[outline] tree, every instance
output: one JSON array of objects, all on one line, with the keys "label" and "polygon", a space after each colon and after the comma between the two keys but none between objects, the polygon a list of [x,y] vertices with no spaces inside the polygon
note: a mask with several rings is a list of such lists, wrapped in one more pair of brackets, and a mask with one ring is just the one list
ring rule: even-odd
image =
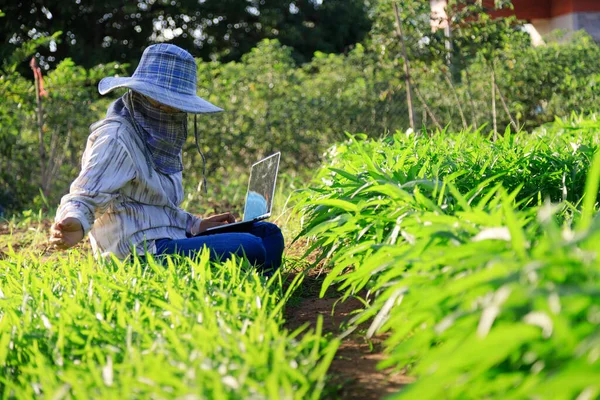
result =
[{"label": "tree", "polygon": [[362,39],[370,27],[366,8],[362,0],[164,0],[138,0],[134,2],[124,2],[120,0],[43,0],[26,1],[19,0],[0,5],[7,16],[0,27],[0,37],[4,38],[0,46],[0,57],[4,58],[23,42],[60,31],[65,32],[61,41],[40,52],[40,63],[47,68],[68,57],[77,64],[87,68],[102,63],[114,61],[135,65],[145,47],[150,43],[167,41],[188,49],[197,57],[207,60],[217,58],[225,61],[238,60],[264,38],[278,38],[280,42],[293,48],[295,60],[303,62],[310,60],[315,51],[342,53]]}]

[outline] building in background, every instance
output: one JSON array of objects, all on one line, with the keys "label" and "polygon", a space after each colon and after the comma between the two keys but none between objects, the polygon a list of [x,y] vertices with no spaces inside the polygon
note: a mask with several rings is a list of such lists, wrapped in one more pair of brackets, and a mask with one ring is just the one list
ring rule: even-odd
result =
[{"label": "building in background", "polygon": [[[518,18],[528,22],[526,28],[532,36],[533,41],[537,44],[542,43],[542,37],[554,30],[558,29],[570,32],[584,29],[595,39],[600,41],[600,0],[513,0],[514,10],[506,9],[492,14],[499,17],[514,15]],[[431,0],[433,20],[445,14],[444,9],[447,0]],[[493,6],[494,0],[483,0]]]}]

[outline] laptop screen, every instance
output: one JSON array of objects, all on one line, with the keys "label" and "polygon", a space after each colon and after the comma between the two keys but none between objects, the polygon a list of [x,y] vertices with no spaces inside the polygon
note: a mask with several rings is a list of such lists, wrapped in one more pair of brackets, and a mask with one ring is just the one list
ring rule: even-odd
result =
[{"label": "laptop screen", "polygon": [[251,170],[247,195],[245,205],[243,221],[249,221],[257,218],[266,217],[271,214],[273,198],[274,197],[276,180],[279,165],[280,153],[278,152],[260,161],[253,165]]}]

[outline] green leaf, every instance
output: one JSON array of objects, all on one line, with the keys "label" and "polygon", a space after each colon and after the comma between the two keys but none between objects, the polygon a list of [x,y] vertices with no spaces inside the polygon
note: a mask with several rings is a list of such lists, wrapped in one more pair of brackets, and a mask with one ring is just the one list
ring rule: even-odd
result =
[{"label": "green leaf", "polygon": [[356,204],[345,200],[337,199],[323,199],[317,200],[312,201],[312,204],[321,205],[338,208],[350,212],[357,212],[359,208]]},{"label": "green leaf", "polygon": [[578,230],[582,231],[586,229],[590,226],[595,210],[595,205],[598,193],[600,182],[600,151],[596,151],[587,176],[581,212],[581,216],[577,225]]}]

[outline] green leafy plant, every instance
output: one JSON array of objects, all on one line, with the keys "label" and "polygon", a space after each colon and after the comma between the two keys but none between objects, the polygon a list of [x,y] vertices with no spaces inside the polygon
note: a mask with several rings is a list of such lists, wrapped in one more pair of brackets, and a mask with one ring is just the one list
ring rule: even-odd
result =
[{"label": "green leafy plant", "polygon": [[313,237],[313,247],[331,268],[323,284],[322,293],[333,284],[347,296],[363,297],[365,306],[352,320],[352,327],[368,322],[367,336],[387,332],[386,350],[390,356],[380,366],[407,370],[418,377],[417,382],[399,393],[397,397],[418,398],[550,397],[570,398],[598,395],[600,341],[599,263],[594,245],[600,235],[600,224],[595,216],[600,166],[596,118],[573,117],[569,122],[560,120],[531,135],[506,135],[494,143],[468,132],[429,138],[399,134],[381,141],[352,140],[331,150],[329,166],[319,172],[312,188],[299,195],[299,208],[305,215],[302,236]]},{"label": "green leafy plant", "polygon": [[337,347],[337,341],[325,342],[321,336],[321,321],[315,331],[307,332],[301,328],[291,333],[282,328],[282,311],[285,303],[300,282],[300,276],[284,291],[279,273],[267,282],[249,267],[234,259],[222,264],[210,263],[206,252],[196,259],[168,259],[162,264],[152,259],[140,264],[139,258],[129,264],[116,261],[96,262],[90,255],[73,252],[68,256],[44,261],[30,255],[12,252],[0,262],[0,396],[4,398],[54,397],[154,397],[175,398],[190,396],[213,398],[317,398],[323,388],[325,374]]}]

